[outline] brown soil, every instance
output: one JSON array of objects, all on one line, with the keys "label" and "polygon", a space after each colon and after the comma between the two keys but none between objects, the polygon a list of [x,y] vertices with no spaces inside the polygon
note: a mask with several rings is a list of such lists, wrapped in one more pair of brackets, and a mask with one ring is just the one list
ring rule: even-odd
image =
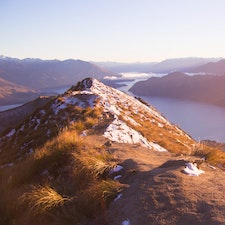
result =
[{"label": "brown soil", "polygon": [[136,145],[119,144],[113,143],[109,149],[120,162],[124,169],[119,174],[123,175],[119,181],[127,186],[122,192],[122,197],[118,200],[111,203],[101,219],[95,224],[119,225],[128,218],[131,225],[204,225],[225,225],[225,190],[225,173],[219,169],[214,169],[205,163],[202,163],[200,167],[206,172],[197,177],[188,176],[181,171],[184,169],[185,162],[196,159],[189,156],[175,156],[170,153],[162,153],[140,147]]}]

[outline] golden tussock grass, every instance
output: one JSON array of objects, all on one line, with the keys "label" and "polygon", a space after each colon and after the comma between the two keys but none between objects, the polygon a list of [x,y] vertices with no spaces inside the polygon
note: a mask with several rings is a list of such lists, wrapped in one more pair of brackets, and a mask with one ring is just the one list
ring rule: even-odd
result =
[{"label": "golden tussock grass", "polygon": [[70,127],[62,130],[56,137],[49,141],[42,147],[35,149],[33,154],[21,160],[13,166],[8,168],[0,169],[0,195],[1,199],[0,208],[0,215],[2,224],[11,224],[15,223],[21,225],[25,223],[38,225],[45,224],[76,224],[89,219],[97,215],[103,211],[109,201],[113,199],[123,186],[117,182],[108,178],[108,171],[116,165],[115,159],[98,143],[89,142],[85,137],[81,137],[74,129]]},{"label": "golden tussock grass", "polygon": [[70,199],[61,195],[55,190],[51,187],[47,186],[36,186],[29,192],[24,193],[19,199],[20,202],[27,205],[28,207],[29,212],[32,216],[36,216],[45,214],[52,211],[53,209],[57,209],[58,207],[63,206],[64,203],[70,200]]}]

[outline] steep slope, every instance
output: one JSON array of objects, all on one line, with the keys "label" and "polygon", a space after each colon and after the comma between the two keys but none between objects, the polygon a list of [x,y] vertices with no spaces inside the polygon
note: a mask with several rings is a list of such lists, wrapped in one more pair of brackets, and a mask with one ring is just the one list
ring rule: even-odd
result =
[{"label": "steep slope", "polygon": [[[24,154],[24,152],[30,152],[34,147],[44,143],[49,138],[57,134],[61,129],[74,123],[80,119],[86,120],[85,116],[88,115],[88,110],[93,108],[98,114],[102,113],[98,120],[93,128],[96,132],[101,131],[103,135],[113,141],[124,143],[130,143],[142,145],[152,149],[167,149],[171,151],[181,153],[190,152],[195,142],[179,128],[171,124],[158,112],[153,108],[146,104],[113,88],[106,86],[95,79],[86,79],[71,88],[64,94],[49,102],[45,107],[40,109],[34,113],[18,126],[10,131],[6,131],[1,140],[0,149],[8,149],[9,144],[13,146],[10,148],[12,152],[11,157],[13,157],[13,151],[17,154]],[[41,132],[45,137],[40,136]],[[21,137],[24,137],[22,142]],[[4,159],[1,157],[0,161]]]},{"label": "steep slope", "polygon": [[225,76],[221,76],[205,75],[207,76],[199,75],[189,76],[183,73],[175,72],[161,78],[150,78],[146,81],[142,81],[138,82],[131,87],[130,91],[137,95],[142,96],[158,96],[165,97],[182,99],[186,100],[197,101],[221,106],[225,106],[225,92],[224,88],[225,82]]},{"label": "steep slope", "polygon": [[[223,211],[225,206],[225,201],[220,201],[221,193],[214,202],[218,208],[213,207],[212,191],[216,193],[225,186],[223,175],[219,169],[214,170],[209,162],[222,167],[225,163],[225,154],[218,151],[196,143],[192,138],[179,128],[173,125],[157,111],[142,100],[129,96],[124,93],[105,85],[93,78],[88,78],[72,87],[65,93],[52,99],[44,106],[36,110],[17,126],[4,132],[0,138],[0,196],[1,200],[0,209],[0,224],[8,224],[57,225],[62,224],[66,225],[77,224],[85,225],[92,224],[120,224],[128,218],[133,225],[145,224],[168,224],[165,218],[169,218],[169,224],[174,225],[192,223],[204,224],[204,215],[209,214],[212,218],[208,218],[209,224],[220,224],[224,223]],[[201,175],[195,179],[182,173],[186,166],[193,166],[192,161],[201,162],[207,175],[203,180],[203,190],[199,188]],[[215,181],[219,183],[211,188],[207,189],[215,176],[219,176]],[[206,161],[199,158],[204,156]],[[193,194],[198,190],[197,196]],[[198,172],[198,167],[193,167]],[[192,187],[192,181],[196,186]]]},{"label": "steep slope", "polygon": [[4,131],[6,129],[11,127],[15,127],[16,125],[25,119],[28,115],[32,113],[37,109],[42,107],[53,98],[49,97],[42,96],[38,98],[23,105],[16,108],[7,110],[2,112],[0,112],[0,133]]}]

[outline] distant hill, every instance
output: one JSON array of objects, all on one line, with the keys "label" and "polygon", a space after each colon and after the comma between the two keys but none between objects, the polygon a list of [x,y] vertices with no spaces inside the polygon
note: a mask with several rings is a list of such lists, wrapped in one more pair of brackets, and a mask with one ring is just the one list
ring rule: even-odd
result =
[{"label": "distant hill", "polygon": [[189,71],[194,68],[205,64],[209,62],[216,62],[222,59],[220,58],[204,58],[192,57],[188,57],[186,58],[181,58],[167,59],[161,62],[152,62],[138,63],[140,62],[134,63],[126,63],[106,62],[96,62],[96,64],[110,70],[118,73],[127,72],[144,72],[149,73],[147,72],[162,73],[169,73],[175,71],[180,71],[185,72]]},{"label": "distant hill", "polygon": [[41,92],[51,92],[50,89],[68,86],[71,86],[75,83],[84,78],[89,76],[97,78],[101,80],[106,76],[117,75],[116,73],[107,70],[88,62],[83,61],[79,60],[75,60],[71,59],[62,61],[58,60],[51,60],[31,59],[27,58],[22,60],[8,57],[0,56],[0,105],[23,103],[33,100],[39,96],[42,95]]},{"label": "distant hill", "polygon": [[38,92],[36,90],[17,84],[8,81],[4,79],[0,78],[0,105],[18,103],[20,103],[24,102],[25,99],[26,101],[31,100],[37,97],[38,96]]},{"label": "distant hill", "polygon": [[7,110],[2,112],[0,112],[0,133],[7,129],[11,127],[14,127],[19,123],[24,120],[26,116],[27,116],[33,112],[37,109],[44,106],[47,103],[51,100],[52,100],[53,97],[40,97],[23,105],[16,108]]},{"label": "distant hill", "polygon": [[217,62],[210,62],[208,63],[193,69],[192,71],[195,72],[203,72],[207,74],[224,75],[225,75],[225,59],[223,59]]},{"label": "distant hill", "polygon": [[89,76],[101,79],[105,76],[111,75],[115,75],[115,73],[110,72],[91,63],[80,60],[76,60],[70,59],[62,61],[58,60],[52,60],[30,59],[25,59],[21,60],[8,57],[0,57],[0,78],[4,79],[11,82],[25,86],[31,88],[40,90],[58,87],[65,86],[70,86],[82,79]]},{"label": "distant hill", "polygon": [[154,77],[149,79],[146,81],[142,81],[138,82],[131,87],[130,91],[136,95],[143,96],[156,96],[174,98],[202,102],[221,106],[225,106],[225,76],[221,76],[209,75],[206,76],[202,75],[189,76],[183,73],[179,72],[175,72],[161,78]]},{"label": "distant hill", "polygon": [[208,62],[216,62],[221,59],[217,58],[201,58],[193,57],[189,57],[187,58],[180,58],[168,59],[161,62],[152,66],[150,71],[148,72],[165,73],[170,73],[175,71],[179,71],[186,72],[192,68],[202,65]]}]

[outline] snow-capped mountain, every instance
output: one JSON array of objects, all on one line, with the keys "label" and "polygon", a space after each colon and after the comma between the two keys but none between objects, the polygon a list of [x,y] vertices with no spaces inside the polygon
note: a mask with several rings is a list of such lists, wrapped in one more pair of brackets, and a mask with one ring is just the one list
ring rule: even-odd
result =
[{"label": "snow-capped mountain", "polygon": [[[17,127],[5,132],[1,139],[0,148],[6,150],[9,142],[13,146],[12,149],[19,151],[21,156],[24,152],[27,153],[32,152],[36,146],[43,144],[50,138],[56,135],[61,129],[74,124],[81,120],[85,122],[88,109],[98,111],[98,116],[92,126],[85,127],[82,131],[84,136],[94,130],[99,132],[105,137],[112,141],[120,143],[137,144],[154,150],[163,151],[170,151],[182,153],[191,151],[192,146],[194,142],[187,134],[177,127],[173,125],[157,111],[152,107],[141,100],[128,95],[120,91],[105,85],[94,78],[88,78],[69,89],[66,93],[57,97],[44,107],[36,111],[28,118]],[[23,136],[23,141],[20,140]]]}]

